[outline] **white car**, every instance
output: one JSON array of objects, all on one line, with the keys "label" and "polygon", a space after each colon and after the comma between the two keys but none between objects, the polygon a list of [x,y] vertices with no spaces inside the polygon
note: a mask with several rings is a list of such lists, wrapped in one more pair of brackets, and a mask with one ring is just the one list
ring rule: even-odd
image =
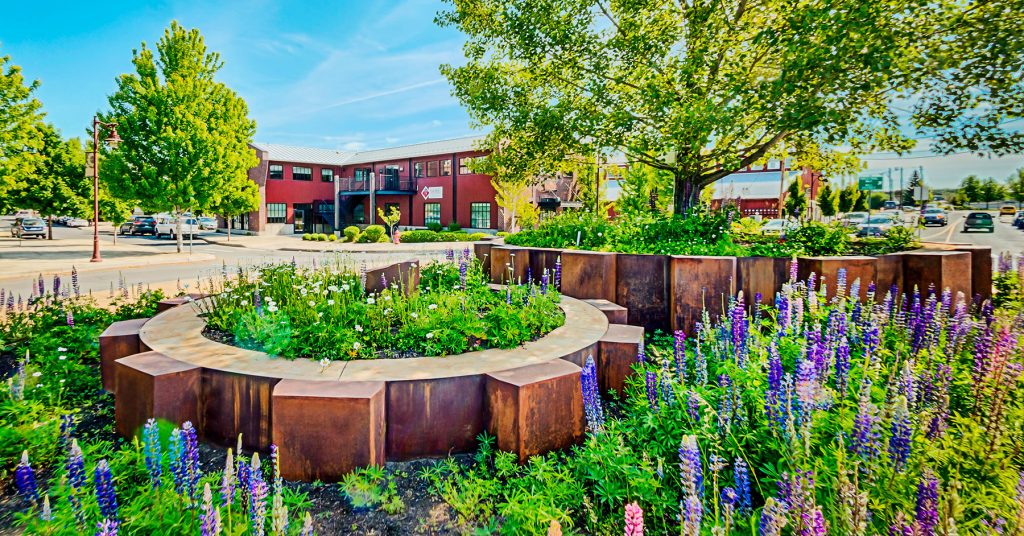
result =
[{"label": "white car", "polygon": [[[155,232],[156,239],[163,236],[167,236],[175,240],[178,228],[176,219],[172,217],[161,217],[156,219]],[[182,217],[181,222],[181,235],[186,238],[192,237],[193,239],[201,230],[200,224],[198,219]]]},{"label": "white car", "polygon": [[891,214],[881,213],[868,218],[858,226],[858,236],[872,236],[884,234],[897,224],[897,221],[893,218]]},{"label": "white car", "polygon": [[866,221],[870,217],[869,213],[865,212],[851,212],[846,214],[843,220],[844,225],[848,227],[858,227]]},{"label": "white car", "polygon": [[762,234],[769,234],[778,235],[797,228],[798,226],[795,222],[784,219],[772,219],[767,221],[762,225],[761,230]]}]

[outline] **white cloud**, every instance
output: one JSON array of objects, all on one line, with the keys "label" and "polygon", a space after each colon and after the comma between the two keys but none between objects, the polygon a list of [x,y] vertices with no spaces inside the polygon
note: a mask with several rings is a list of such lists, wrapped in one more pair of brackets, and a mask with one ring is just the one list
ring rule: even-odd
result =
[{"label": "white cloud", "polygon": [[368,145],[364,142],[349,142],[342,145],[343,149],[351,151],[357,151],[365,149]]}]

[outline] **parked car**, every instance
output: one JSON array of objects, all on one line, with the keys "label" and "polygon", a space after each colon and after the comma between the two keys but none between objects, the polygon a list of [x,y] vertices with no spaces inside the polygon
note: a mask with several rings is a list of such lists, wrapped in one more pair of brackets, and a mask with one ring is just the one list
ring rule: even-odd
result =
[{"label": "parked car", "polygon": [[1012,205],[1002,205],[999,210],[999,216],[1008,215],[1014,215],[1018,210],[1016,206]]},{"label": "parked car", "polygon": [[1012,225],[1018,228],[1024,228],[1024,210],[1018,210],[1016,213],[1012,222]]},{"label": "parked car", "polygon": [[217,219],[214,217],[199,217],[198,219],[200,223],[200,228],[204,230],[217,230]]},{"label": "parked car", "polygon": [[119,232],[120,234],[141,235],[156,235],[156,219],[151,216],[135,216],[132,220],[121,225]]},{"label": "parked car", "polygon": [[71,227],[85,227],[90,225],[89,221],[83,218],[69,217],[64,221],[64,225]]},{"label": "parked car", "polygon": [[46,234],[46,224],[41,218],[35,217],[19,217],[12,226],[12,236],[16,238],[36,237],[45,238]]},{"label": "parked car", "polygon": [[948,217],[945,211],[939,208],[928,208],[923,211],[919,219],[920,223],[925,226],[933,225],[944,226],[948,225]]},{"label": "parked car", "polygon": [[[161,218],[156,219],[155,232],[155,237],[160,238],[165,235],[169,238],[176,238],[177,230],[177,223],[175,218]],[[193,218],[188,218],[182,217],[181,222],[181,235],[186,238],[194,237],[201,231],[198,219]]]},{"label": "parked car", "polygon": [[859,225],[857,235],[862,237],[867,236],[879,236],[889,231],[897,223],[892,214],[884,213],[872,216]]},{"label": "parked car", "polygon": [[885,201],[882,208],[885,210],[898,210],[899,207],[897,202],[893,201]]},{"label": "parked car", "polygon": [[968,232],[974,230],[986,230],[990,233],[994,232],[994,220],[991,214],[984,212],[972,212],[967,215],[964,226],[963,232]]},{"label": "parked car", "polygon": [[871,215],[867,212],[851,212],[846,214],[843,220],[844,225],[848,227],[857,227],[861,224],[865,222]]},{"label": "parked car", "polygon": [[790,220],[784,219],[770,219],[763,224],[761,228],[762,234],[767,234],[778,235],[797,228],[798,224]]}]

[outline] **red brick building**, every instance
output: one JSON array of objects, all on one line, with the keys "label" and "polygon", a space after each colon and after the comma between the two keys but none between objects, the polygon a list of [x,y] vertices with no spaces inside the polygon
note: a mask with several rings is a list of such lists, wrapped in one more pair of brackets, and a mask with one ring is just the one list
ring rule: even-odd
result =
[{"label": "red brick building", "polygon": [[779,208],[780,192],[784,193],[796,177],[800,177],[811,206],[813,206],[821,185],[821,174],[808,169],[783,171],[780,161],[773,160],[759,166],[752,166],[729,175],[715,182],[713,188],[712,205],[717,207],[727,203],[733,205],[743,214],[749,216],[758,215],[769,218],[779,217]]},{"label": "red brick building", "polygon": [[394,205],[401,213],[400,226],[423,227],[434,222],[445,226],[454,221],[467,230],[496,230],[500,228],[500,217],[489,175],[471,173],[470,162],[487,153],[474,149],[479,137],[465,137],[376,150],[347,151],[258,143],[252,145],[261,162],[249,171],[249,176],[260,188],[261,205],[259,211],[232,219],[233,228],[261,234],[326,233],[352,225],[381,223],[376,207],[387,211]]}]

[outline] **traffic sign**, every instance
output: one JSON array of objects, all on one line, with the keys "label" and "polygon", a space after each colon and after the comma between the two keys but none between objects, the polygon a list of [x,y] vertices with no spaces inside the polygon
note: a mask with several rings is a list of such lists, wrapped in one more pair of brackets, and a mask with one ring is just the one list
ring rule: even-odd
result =
[{"label": "traffic sign", "polygon": [[870,190],[883,190],[883,176],[868,176],[858,178],[858,189],[863,191]]}]

